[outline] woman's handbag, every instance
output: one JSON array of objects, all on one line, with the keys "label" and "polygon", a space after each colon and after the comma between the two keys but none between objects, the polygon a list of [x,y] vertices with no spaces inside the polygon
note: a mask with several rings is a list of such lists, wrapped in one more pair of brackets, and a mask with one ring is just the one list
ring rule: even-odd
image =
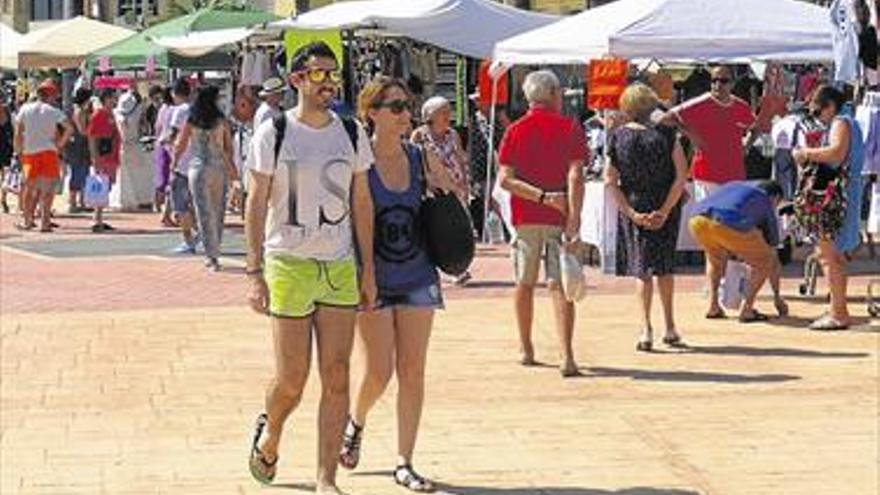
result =
[{"label": "woman's handbag", "polygon": [[457,276],[466,272],[473,260],[475,253],[475,242],[471,220],[466,210],[453,192],[430,191],[427,184],[428,164],[425,151],[421,147],[423,195],[419,213],[419,218],[426,250],[430,259],[435,266],[448,275]]}]

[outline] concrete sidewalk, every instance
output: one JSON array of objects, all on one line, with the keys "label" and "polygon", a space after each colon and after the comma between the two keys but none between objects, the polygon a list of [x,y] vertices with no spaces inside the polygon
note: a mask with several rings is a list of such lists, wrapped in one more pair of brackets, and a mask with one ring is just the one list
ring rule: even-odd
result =
[{"label": "concrete sidewalk", "polygon": [[[684,292],[677,299],[680,330],[693,348],[690,352],[635,353],[635,303],[630,295],[593,295],[578,307],[577,353],[586,377],[564,381],[558,376],[549,299],[538,301],[537,356],[549,366],[529,369],[517,366],[512,312],[508,301],[495,298],[452,299],[437,319],[429,363],[428,401],[417,451],[417,467],[442,484],[443,492],[460,495],[558,495],[823,494],[870,495],[878,491],[878,323],[862,318],[858,330],[816,334],[803,329],[808,319],[793,319],[749,326],[700,319],[704,304],[700,295]],[[288,423],[276,488],[262,488],[249,478],[246,462],[253,422],[273,366],[267,322],[241,307],[194,307],[187,309],[2,314],[0,488],[3,494],[203,494],[302,493],[314,476],[317,379],[314,373],[302,406]],[[361,468],[355,474],[340,474],[341,485],[352,494],[406,493],[392,484],[389,471],[394,462],[394,390],[391,386],[369,419]],[[803,301],[792,303],[792,314],[816,316],[823,307]]]}]

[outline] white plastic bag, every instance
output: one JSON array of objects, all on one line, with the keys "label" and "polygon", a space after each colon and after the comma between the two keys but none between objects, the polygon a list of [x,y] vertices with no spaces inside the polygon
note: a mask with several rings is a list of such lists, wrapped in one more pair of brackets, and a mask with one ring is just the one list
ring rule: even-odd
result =
[{"label": "white plastic bag", "polygon": [[728,261],[724,277],[720,285],[719,296],[719,302],[722,307],[730,311],[738,311],[745,296],[746,290],[748,271],[747,267],[744,263],[736,261]]},{"label": "white plastic bag", "polygon": [[569,302],[575,303],[580,301],[586,296],[586,277],[583,271],[583,266],[580,259],[577,255],[574,245],[563,245],[560,250],[560,263],[561,279],[564,295]]},{"label": "white plastic bag", "polygon": [[872,195],[869,218],[867,227],[867,231],[872,234],[880,234],[880,182],[872,184]]},{"label": "white plastic bag", "polygon": [[487,216],[486,223],[486,227],[488,234],[489,244],[504,244],[504,236],[502,220],[494,210],[490,210]]},{"label": "white plastic bag", "polygon": [[92,171],[86,180],[83,192],[85,205],[90,208],[103,208],[109,206],[110,184],[109,178],[105,175],[96,173]]},{"label": "white plastic bag", "polygon": [[2,189],[8,193],[16,195],[20,194],[22,182],[22,173],[20,168],[11,167],[5,176],[2,185]]}]

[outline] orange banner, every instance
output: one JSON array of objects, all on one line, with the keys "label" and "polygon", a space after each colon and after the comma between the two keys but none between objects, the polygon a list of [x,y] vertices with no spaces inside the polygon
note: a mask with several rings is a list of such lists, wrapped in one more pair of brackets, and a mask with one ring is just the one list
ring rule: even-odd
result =
[{"label": "orange banner", "polygon": [[619,99],[627,85],[628,69],[628,61],[619,59],[602,59],[591,61],[587,68],[588,88],[586,102],[587,107],[593,109],[617,109],[619,105]]}]

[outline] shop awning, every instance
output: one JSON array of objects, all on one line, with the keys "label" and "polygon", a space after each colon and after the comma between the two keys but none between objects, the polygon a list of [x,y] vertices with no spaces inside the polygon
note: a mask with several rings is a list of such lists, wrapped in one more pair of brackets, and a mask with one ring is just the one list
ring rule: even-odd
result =
[{"label": "shop awning", "polygon": [[[81,16],[54,23],[50,26],[27,34],[19,40],[17,56],[18,68],[23,69],[45,68],[49,67],[61,69],[75,68],[80,65],[89,53],[131,36],[134,32],[128,29]],[[3,45],[7,44],[4,38]]]},{"label": "shop awning", "polygon": [[225,30],[239,28],[248,28],[277,20],[278,16],[262,11],[251,10],[247,11],[230,11],[205,8],[193,13],[158,24],[119,42],[91,53],[88,58],[89,66],[96,66],[102,57],[107,57],[113,69],[133,69],[145,67],[148,58],[153,57],[156,68],[165,69],[172,67],[211,68],[227,67],[232,63],[227,54],[215,51],[193,58],[189,58],[171,51],[167,47],[155,42],[156,39],[184,36],[194,32]]},{"label": "shop awning", "polygon": [[508,37],[559,21],[560,17],[521,10],[490,0],[373,0],[339,2],[306,13],[295,18],[274,23],[270,27],[282,29],[340,29],[373,28],[410,38],[442,48],[448,51],[476,58],[490,58],[495,43]]},{"label": "shop awning", "polygon": [[745,62],[755,60],[769,60],[799,62],[828,61],[832,59],[832,30],[828,10],[805,2],[793,0],[619,0],[546,26],[502,41],[494,48],[494,61],[507,65],[522,64],[562,64],[585,63],[592,59],[610,56],[628,59],[650,59],[684,61]]},{"label": "shop awning", "polygon": [[197,57],[206,55],[216,50],[233,47],[234,45],[247,39],[253,34],[254,30],[250,28],[231,28],[207,31],[191,32],[183,35],[158,37],[151,40],[156,44],[180,55],[187,57]]}]

